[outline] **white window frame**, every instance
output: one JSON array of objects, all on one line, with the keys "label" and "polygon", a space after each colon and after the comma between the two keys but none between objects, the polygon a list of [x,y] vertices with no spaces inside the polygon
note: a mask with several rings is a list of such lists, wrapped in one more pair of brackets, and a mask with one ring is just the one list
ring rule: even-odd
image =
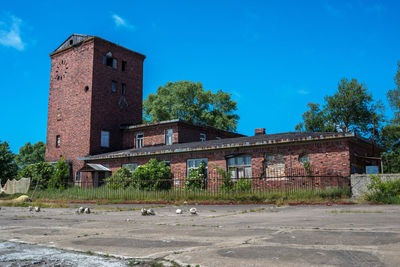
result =
[{"label": "white window frame", "polygon": [[172,145],[173,143],[173,129],[166,129],[165,132],[165,145]]},{"label": "white window frame", "polygon": [[103,131],[102,129],[101,134],[101,147],[105,147],[107,148],[109,147],[110,133],[109,131]]},{"label": "white window frame", "polygon": [[[227,159],[227,168],[228,170],[231,174],[231,179],[236,180],[242,178],[252,178],[252,159],[251,155],[237,155],[237,156]],[[250,162],[246,162],[246,158],[250,158]],[[242,162],[239,162],[238,158],[242,158],[244,159],[240,161]],[[234,161],[233,163],[231,162]]]},{"label": "white window frame", "polygon": [[[136,148],[142,148],[144,145],[144,134],[142,133],[137,133],[136,136],[135,142]],[[138,136],[140,135],[142,136],[139,140]]]},{"label": "white window frame", "polygon": [[187,177],[189,177],[189,174],[191,169],[195,169],[199,168],[201,162],[205,162],[206,164],[206,168],[208,171],[208,158],[195,158],[193,159],[187,159],[187,163],[186,167],[187,173]]},{"label": "white window frame", "polygon": [[137,163],[128,163],[126,164],[122,164],[121,166],[122,168],[126,168],[132,171],[137,170],[135,169],[139,166],[138,165]]},{"label": "white window frame", "polygon": [[204,142],[205,140],[206,142],[206,134],[204,133],[200,133],[200,141]]}]

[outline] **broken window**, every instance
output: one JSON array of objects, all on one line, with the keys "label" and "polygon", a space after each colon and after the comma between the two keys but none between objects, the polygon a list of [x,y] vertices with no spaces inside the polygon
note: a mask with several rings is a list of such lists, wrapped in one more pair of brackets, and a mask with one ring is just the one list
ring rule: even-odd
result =
[{"label": "broken window", "polygon": [[109,141],[110,133],[107,131],[101,131],[101,147],[109,147]]},{"label": "broken window", "polygon": [[204,133],[200,133],[200,141],[203,141],[201,142],[206,141],[206,134]]},{"label": "broken window", "polygon": [[141,148],[143,147],[143,143],[144,135],[143,133],[138,133],[136,136],[136,148]]},{"label": "broken window", "polygon": [[252,178],[251,156],[247,155],[243,155],[245,156],[240,156],[232,157],[228,159],[228,170],[231,174],[231,178],[233,179],[248,178]]},{"label": "broken window", "polygon": [[300,154],[299,157],[299,159],[298,159],[300,163],[304,164],[305,162],[309,162],[309,157],[308,155],[303,153],[304,154]]},{"label": "broken window", "polygon": [[103,64],[107,66],[114,68],[112,69],[117,69],[117,59],[116,59],[112,57],[112,53],[110,52],[107,53],[107,54],[103,56]]},{"label": "broken window", "polygon": [[61,140],[60,139],[60,135],[57,135],[56,138],[56,148],[59,148],[60,146]]},{"label": "broken window", "polygon": [[173,130],[171,129],[167,129],[165,132],[165,144],[168,145],[172,145],[173,143]]}]

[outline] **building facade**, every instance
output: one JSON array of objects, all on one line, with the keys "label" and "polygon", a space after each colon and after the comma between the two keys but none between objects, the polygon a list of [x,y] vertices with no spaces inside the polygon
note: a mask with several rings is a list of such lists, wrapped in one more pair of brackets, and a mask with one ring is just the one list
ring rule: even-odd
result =
[{"label": "building facade", "polygon": [[52,62],[50,82],[46,156],[46,161],[57,161],[62,155],[71,163],[73,179],[76,184],[88,186],[101,186],[108,175],[122,167],[133,169],[148,162],[152,158],[168,163],[175,179],[174,185],[179,187],[192,168],[197,168],[202,161],[206,164],[209,178],[208,182],[213,183],[213,177],[217,177],[220,169],[228,171],[233,179],[244,177],[266,181],[273,178],[283,180],[301,170],[321,176],[349,177],[351,173],[364,173],[367,166],[380,166],[380,149],[374,146],[367,140],[350,133],[294,133],[266,134],[264,129],[255,129],[255,136],[246,136],[203,125],[196,125],[180,120],[175,120],[146,124],[142,124],[143,70],[143,63],[145,56],[97,37],[73,34],[50,55]]}]

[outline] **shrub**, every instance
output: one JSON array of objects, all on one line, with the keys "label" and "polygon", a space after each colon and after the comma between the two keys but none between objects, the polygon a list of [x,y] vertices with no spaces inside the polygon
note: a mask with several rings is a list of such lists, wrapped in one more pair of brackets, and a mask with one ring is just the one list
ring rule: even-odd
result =
[{"label": "shrub", "polygon": [[185,189],[190,191],[194,191],[203,189],[204,187],[204,183],[207,176],[207,170],[206,166],[204,162],[201,162],[198,168],[194,169],[190,169],[189,173],[189,177],[186,178],[185,183]]},{"label": "shrub", "polygon": [[400,180],[393,180],[383,181],[379,176],[371,175],[371,183],[367,186],[370,192],[366,194],[366,199],[370,201],[386,203],[391,204],[400,204]]},{"label": "shrub", "polygon": [[126,188],[130,186],[132,186],[133,182],[132,172],[128,169],[123,167],[124,168],[119,169],[116,171],[109,177],[105,179],[106,183],[106,187],[113,189],[121,189]]},{"label": "shrub", "polygon": [[233,190],[235,185],[231,178],[231,173],[222,169],[217,166],[215,166],[217,170],[218,174],[220,174],[223,182],[221,186],[221,190],[225,192],[229,192]]},{"label": "shrub", "polygon": [[132,174],[133,182],[132,186],[137,189],[150,191],[153,190],[167,190],[171,188],[172,180],[172,174],[169,166],[166,165],[164,161],[159,162],[155,159],[150,159],[150,161],[146,164],[138,167]]},{"label": "shrub", "polygon": [[251,179],[247,178],[240,178],[235,184],[235,190],[238,191],[243,192],[247,192],[251,190],[252,184]]},{"label": "shrub", "polygon": [[49,181],[48,186],[49,189],[63,189],[67,187],[68,178],[69,178],[70,169],[68,163],[66,163],[64,157],[62,157],[57,163],[54,168],[54,172]]},{"label": "shrub", "polygon": [[32,164],[27,166],[19,171],[18,176],[20,178],[24,177],[29,178],[31,178],[31,188],[35,188],[37,184],[37,189],[46,189],[48,188],[48,184],[55,171],[55,169],[50,163],[44,162],[40,162],[38,163]]}]

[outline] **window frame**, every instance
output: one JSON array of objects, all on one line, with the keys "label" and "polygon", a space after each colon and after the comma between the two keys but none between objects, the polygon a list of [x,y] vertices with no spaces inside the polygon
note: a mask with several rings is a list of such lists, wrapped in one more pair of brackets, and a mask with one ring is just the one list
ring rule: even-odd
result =
[{"label": "window frame", "polygon": [[132,172],[136,170],[136,169],[139,165],[135,162],[136,163],[129,163],[121,164],[121,168],[126,168]]},{"label": "window frame", "polygon": [[[205,162],[206,164],[206,169],[208,172],[208,158],[190,158],[192,159],[187,159],[186,162],[186,173],[187,177],[189,177],[190,169],[195,169],[199,168],[201,162]],[[194,166],[192,167],[188,166],[190,165],[189,162],[191,161],[195,163],[194,165],[196,165],[196,161],[200,162],[199,163],[198,166]]]},{"label": "window frame", "polygon": [[56,135],[56,142],[55,146],[56,148],[60,148],[61,144],[61,135]]},{"label": "window frame", "polygon": [[[139,133],[136,133],[135,138],[135,147],[138,148],[143,148],[144,146],[144,136],[143,132]],[[138,136],[140,135],[142,136],[139,140]],[[138,141],[141,140],[140,142]],[[140,143],[140,147],[139,145]]]},{"label": "window frame", "polygon": [[117,92],[118,82],[114,80],[112,80],[111,92],[114,93],[116,93]]},{"label": "window frame", "polygon": [[125,96],[126,94],[126,84],[125,83],[121,83],[121,95]]},{"label": "window frame", "polygon": [[[100,146],[103,148],[109,148],[110,146],[110,133],[109,131],[101,130]],[[103,139],[106,138],[108,139]]]},{"label": "window frame", "polygon": [[[249,179],[253,178],[252,169],[252,159],[251,155],[245,154],[240,154],[242,155],[238,155],[232,156],[226,159],[226,162],[227,170],[231,175],[231,179],[234,180],[238,180],[242,178],[250,178]],[[247,177],[246,173],[246,169],[250,173],[249,177]],[[240,162],[238,162],[239,157],[244,159]],[[232,165],[232,160],[234,160],[233,164]]]},{"label": "window frame", "polygon": [[200,141],[203,142],[207,140],[207,136],[206,133],[200,133]]},{"label": "window frame", "polygon": [[[172,145],[173,143],[173,129],[171,128],[167,129],[165,131],[165,145]],[[171,135],[168,135],[168,133],[170,130]],[[169,138],[170,136],[170,142],[168,142]]]}]

